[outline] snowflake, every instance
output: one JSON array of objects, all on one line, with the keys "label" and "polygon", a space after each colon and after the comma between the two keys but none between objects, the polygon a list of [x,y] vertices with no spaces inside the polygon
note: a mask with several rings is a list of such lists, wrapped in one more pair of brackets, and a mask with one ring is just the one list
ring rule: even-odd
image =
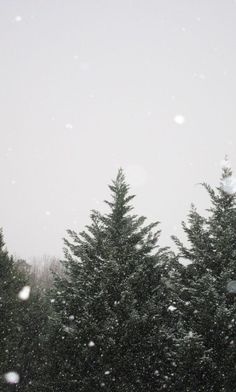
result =
[{"label": "snowflake", "polygon": [[22,17],[19,15],[18,14],[15,18],[15,22],[21,22],[22,21]]},{"label": "snowflake", "polygon": [[18,298],[22,300],[28,300],[30,295],[31,287],[29,286],[24,286],[20,291],[18,294]]},{"label": "snowflake", "polygon": [[7,383],[14,384],[15,384],[19,383],[20,379],[19,374],[17,372],[11,371],[12,372],[5,373],[4,377]]},{"label": "snowflake", "polygon": [[168,307],[169,312],[170,311],[173,311],[177,309],[175,306],[171,305]]},{"label": "snowflake", "polygon": [[71,123],[67,123],[66,125],[65,123],[65,128],[68,129],[73,129],[73,125]]},{"label": "snowflake", "polygon": [[178,125],[183,125],[185,122],[185,117],[183,115],[179,114],[174,117],[174,122]]}]

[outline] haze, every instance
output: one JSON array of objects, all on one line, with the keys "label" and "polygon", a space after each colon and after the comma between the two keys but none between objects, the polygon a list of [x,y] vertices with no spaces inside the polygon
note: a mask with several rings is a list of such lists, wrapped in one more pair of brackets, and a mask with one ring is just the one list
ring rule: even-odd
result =
[{"label": "haze", "polygon": [[135,201],[135,212],[147,216],[150,221],[160,220],[162,232],[161,245],[170,245],[170,234],[182,236],[181,221],[185,218],[193,201],[202,212],[208,205],[208,199],[203,189],[197,184],[204,181],[217,186],[220,175],[220,162],[227,153],[236,171],[235,143],[236,61],[236,2],[231,0],[220,1],[130,0],[73,0],[68,1],[48,0],[31,1],[27,0],[8,1],[0,0],[0,100],[1,124],[0,161],[1,181],[0,204],[0,225],[3,229],[8,250],[19,257],[25,258],[47,254],[61,256],[64,237],[68,228],[81,231],[89,221],[90,209],[104,210],[103,199],[109,199],[108,185],[116,175],[118,167],[124,167],[132,193],[137,194]]}]

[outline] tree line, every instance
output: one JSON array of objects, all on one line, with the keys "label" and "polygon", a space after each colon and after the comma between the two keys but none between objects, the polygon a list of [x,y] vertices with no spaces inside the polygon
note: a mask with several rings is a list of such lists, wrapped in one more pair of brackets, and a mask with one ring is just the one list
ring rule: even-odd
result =
[{"label": "tree line", "polygon": [[132,210],[132,198],[123,171],[119,170],[117,177],[110,186],[111,199],[107,202],[109,212],[102,214],[96,210],[91,211],[91,222],[80,234],[69,229],[65,241],[64,259],[60,263],[60,271],[54,268],[53,277],[46,286],[40,283],[24,261],[14,260],[7,252],[1,231],[0,241],[0,391],[37,392],[41,391],[66,392],[184,392],[236,391],[236,303],[235,299],[236,283],[236,197],[231,169],[226,163],[223,168],[220,185],[215,189],[206,184],[202,184],[209,195],[211,203],[207,216],[201,216],[193,205],[186,220],[182,225],[187,238],[187,246],[173,236],[177,251],[159,245],[160,230],[158,221],[147,225],[145,217],[135,215]]}]

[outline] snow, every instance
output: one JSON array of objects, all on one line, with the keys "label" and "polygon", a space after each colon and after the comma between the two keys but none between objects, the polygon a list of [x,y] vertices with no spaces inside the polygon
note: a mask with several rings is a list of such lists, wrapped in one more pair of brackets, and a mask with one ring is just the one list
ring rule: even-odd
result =
[{"label": "snow", "polygon": [[227,292],[230,293],[236,293],[236,282],[235,280],[231,280],[233,281],[228,282],[227,287]]},{"label": "snow", "polygon": [[19,374],[17,372],[11,371],[12,372],[5,373],[4,377],[7,383],[14,384],[15,384],[19,383],[20,379]]},{"label": "snow", "polygon": [[169,312],[170,311],[173,311],[177,309],[175,306],[171,305],[168,307]]},{"label": "snow", "polygon": [[15,22],[21,22],[22,21],[22,17],[19,15],[18,14],[15,18]]},{"label": "snow", "polygon": [[225,159],[221,161],[221,166],[222,170],[226,170],[224,169],[228,170],[226,169],[231,169],[231,166],[229,161],[226,156]]},{"label": "snow", "polygon": [[29,286],[24,286],[20,291],[18,294],[18,298],[22,300],[28,300],[30,295],[31,287]]},{"label": "snow", "polygon": [[236,179],[232,176],[227,176],[221,180],[221,187],[223,190],[225,192],[231,195],[235,193],[236,191]]},{"label": "snow", "polygon": [[92,341],[91,340],[88,344],[89,347],[94,347],[95,345],[96,344]]},{"label": "snow", "polygon": [[75,333],[74,332],[74,329],[70,327],[66,326],[64,326],[63,329],[66,333],[71,334]]},{"label": "snow", "polygon": [[174,122],[178,125],[183,125],[185,122],[185,117],[181,114],[179,114],[174,117]]},{"label": "snow", "polygon": [[73,316],[75,315],[70,315],[69,318],[69,320],[73,321],[75,317]]},{"label": "snow", "polygon": [[110,371],[104,371],[106,372],[103,374],[108,375],[110,374]]},{"label": "snow", "polygon": [[65,126],[66,129],[73,129],[73,125],[70,123],[66,123]]},{"label": "snow", "polygon": [[139,243],[135,245],[135,249],[138,250],[142,249],[143,245]]}]

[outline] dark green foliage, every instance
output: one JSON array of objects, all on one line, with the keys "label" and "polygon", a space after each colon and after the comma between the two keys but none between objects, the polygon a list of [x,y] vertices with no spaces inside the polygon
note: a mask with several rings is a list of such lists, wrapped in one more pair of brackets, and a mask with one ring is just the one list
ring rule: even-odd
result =
[{"label": "dark green foliage", "polygon": [[4,373],[11,371],[17,370],[19,369],[18,354],[20,339],[19,321],[21,316],[19,309],[21,305],[17,295],[25,283],[24,277],[17,269],[14,264],[13,258],[10,257],[5,249],[4,245],[2,232],[0,232],[0,340],[1,344],[0,355],[0,367],[1,371],[0,386],[1,391],[5,391],[9,390],[3,378]]},{"label": "dark green foliage", "polygon": [[[226,192],[222,185],[215,191],[207,185],[203,184],[210,196],[212,204],[207,217],[201,217],[193,206],[188,219],[188,225],[183,224],[183,228],[187,236],[189,246],[183,245],[178,239],[174,238],[180,252],[180,257],[191,262],[181,273],[182,285],[178,307],[181,311],[184,328],[187,336],[183,335],[179,342],[180,346],[179,366],[182,382],[182,390],[191,391],[225,391],[227,386],[232,388],[230,378],[234,377],[235,359],[236,326],[235,322],[236,310],[235,297],[229,296],[226,288],[229,281],[236,280],[236,212],[235,193]],[[222,181],[229,179],[232,174],[228,168],[223,170]],[[186,336],[192,343],[186,346]],[[197,352],[192,349],[192,345],[196,346]],[[234,389],[226,389],[232,392]]]},{"label": "dark green foliage", "polygon": [[[130,202],[133,200],[121,169],[110,187],[112,195],[111,201],[106,201],[108,213],[102,214],[97,211],[91,212],[91,222],[81,234],[68,230],[69,238],[65,240],[65,259],[62,263],[64,269],[55,274],[55,286],[47,290],[51,278],[45,272],[43,279],[33,276],[27,263],[22,260],[14,262],[5,249],[1,231],[0,238],[0,365],[1,372],[0,392],[104,392],[233,392],[236,388],[236,296],[227,290],[228,282],[236,281],[236,195],[231,189],[231,170],[226,167],[223,171],[221,186],[215,190],[203,183],[211,199],[211,205],[206,216],[201,216],[193,205],[188,217],[188,223],[182,225],[188,241],[187,246],[173,236],[179,251],[178,258],[167,248],[159,248],[158,243],[160,232],[157,228],[159,222],[145,225],[145,218],[132,215]],[[10,371],[16,371],[20,376],[20,382],[16,385],[6,384],[3,375]],[[32,285],[30,299],[23,301],[18,298],[18,292],[26,285]],[[187,266],[180,264],[179,260],[189,261]]]},{"label": "dark green foliage", "polygon": [[48,388],[50,365],[52,359],[50,354],[49,337],[49,327],[50,307],[42,295],[34,288],[33,288],[29,299],[22,304],[24,307],[24,311],[19,322],[19,328],[20,344],[18,348],[18,353],[17,358],[20,364],[19,373],[21,376],[21,381],[18,387],[19,392],[42,391],[47,390]]},{"label": "dark green foliage", "polygon": [[[4,247],[2,232],[0,232],[0,345],[0,369],[1,374],[0,381],[0,388],[1,392],[15,391],[19,392],[38,391],[43,391],[42,382],[46,382],[47,362],[47,338],[48,310],[42,296],[33,289],[28,300],[23,300],[18,297],[19,293],[25,285],[29,285],[29,265],[23,261],[14,262],[13,258],[9,256]],[[16,371],[20,378],[20,382],[14,385],[7,383],[4,377],[5,373]]]},{"label": "dark green foliage", "polygon": [[84,391],[153,391],[170,390],[175,366],[172,355],[174,334],[176,330],[175,316],[169,313],[168,307],[173,301],[169,283],[171,279],[170,261],[173,257],[168,250],[159,248],[157,243],[160,232],[155,230],[157,223],[144,226],[145,218],[129,214],[132,209],[130,202],[134,196],[128,195],[128,189],[121,169],[116,179],[110,187],[112,194],[112,201],[107,202],[110,212],[102,216],[97,210],[91,213],[91,225],[79,235],[72,231],[67,231],[72,241],[66,240],[65,277],[56,279],[55,286],[54,303],[57,314],[58,335],[62,339],[58,346],[58,359],[57,364],[59,373],[57,391],[63,385],[63,392]]}]

